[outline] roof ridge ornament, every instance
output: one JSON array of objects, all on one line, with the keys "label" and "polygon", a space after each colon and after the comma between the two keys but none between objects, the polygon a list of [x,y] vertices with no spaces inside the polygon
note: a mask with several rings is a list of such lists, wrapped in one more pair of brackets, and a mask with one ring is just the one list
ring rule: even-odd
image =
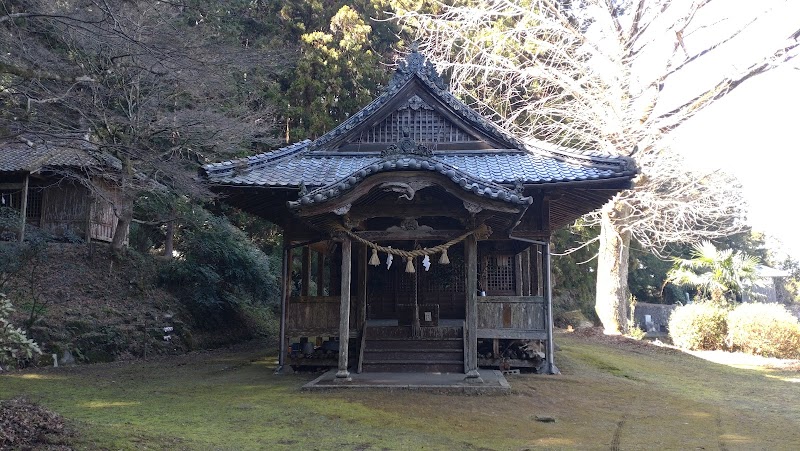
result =
[{"label": "roof ridge ornament", "polygon": [[399,61],[398,66],[390,82],[390,87],[398,87],[415,75],[432,83],[441,90],[446,90],[447,88],[445,83],[433,64],[423,54],[419,52],[418,44],[416,41],[411,44],[411,50],[406,56],[405,60]]},{"label": "roof ridge ornament", "polygon": [[381,152],[381,158],[389,158],[393,157],[397,158],[409,155],[415,155],[425,157],[433,157],[433,152],[426,146],[418,143],[409,137],[409,129],[404,127],[402,131],[403,137],[395,144],[389,146]]}]

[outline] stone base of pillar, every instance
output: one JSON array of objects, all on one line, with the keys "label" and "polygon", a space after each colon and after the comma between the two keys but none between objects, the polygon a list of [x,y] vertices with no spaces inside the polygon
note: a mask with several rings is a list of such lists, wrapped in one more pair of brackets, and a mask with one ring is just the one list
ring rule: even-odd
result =
[{"label": "stone base of pillar", "polygon": [[276,368],[274,372],[275,375],[294,374],[295,372],[291,365],[281,365]]},{"label": "stone base of pillar", "polygon": [[466,373],[465,378],[464,377],[465,382],[473,384],[480,384],[484,383],[484,382],[479,373],[477,370],[470,370],[470,371]]},{"label": "stone base of pillar", "polygon": [[345,370],[339,370],[336,374],[335,379],[334,377],[334,382],[339,383],[350,382],[353,380],[351,379],[349,371]]}]

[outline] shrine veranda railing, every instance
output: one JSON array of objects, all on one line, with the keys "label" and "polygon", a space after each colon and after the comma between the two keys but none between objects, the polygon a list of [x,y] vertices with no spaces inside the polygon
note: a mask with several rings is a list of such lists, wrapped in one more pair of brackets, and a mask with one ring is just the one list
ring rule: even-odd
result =
[{"label": "shrine veranda railing", "polygon": [[546,303],[544,297],[540,296],[479,296],[477,300],[478,327],[477,338],[522,339],[546,339]]},{"label": "shrine veranda railing", "polygon": [[[299,336],[311,335],[328,336],[339,336],[340,306],[341,296],[291,296],[288,303],[286,323],[288,334]],[[356,297],[351,297],[350,308],[351,321],[350,326],[354,333],[358,326],[355,322],[357,303]]]},{"label": "shrine veranda railing", "polygon": [[[546,339],[546,304],[543,296],[478,296],[477,301],[478,326],[477,338],[486,339],[496,338],[505,339]],[[287,314],[287,332],[292,335],[327,335],[336,336],[339,332],[339,309],[341,300],[339,296],[294,296],[289,298]],[[358,328],[355,322],[357,301],[355,297],[351,297],[351,329]]]}]

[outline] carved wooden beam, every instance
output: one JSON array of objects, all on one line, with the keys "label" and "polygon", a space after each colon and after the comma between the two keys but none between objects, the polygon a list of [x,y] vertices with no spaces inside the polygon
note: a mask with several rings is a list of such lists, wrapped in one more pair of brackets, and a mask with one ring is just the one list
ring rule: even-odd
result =
[{"label": "carved wooden beam", "polygon": [[410,230],[406,231],[369,231],[353,232],[358,236],[362,238],[373,242],[380,241],[407,240],[428,240],[447,241],[464,233],[464,230]]},{"label": "carved wooden beam", "polygon": [[475,195],[455,184],[449,179],[439,174],[426,171],[396,171],[377,174],[362,181],[358,186],[338,197],[322,203],[301,207],[296,214],[302,217],[314,216],[326,214],[346,206],[352,204],[375,188],[379,188],[387,182],[413,184],[426,183],[432,186],[439,186],[449,194],[463,201],[467,201],[483,209],[512,214],[517,213],[524,207],[501,201],[488,199]]}]

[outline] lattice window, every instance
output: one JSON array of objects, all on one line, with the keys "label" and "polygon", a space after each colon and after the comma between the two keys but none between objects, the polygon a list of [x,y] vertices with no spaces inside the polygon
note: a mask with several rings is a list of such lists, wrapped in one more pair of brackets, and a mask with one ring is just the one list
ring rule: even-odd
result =
[{"label": "lattice window", "polygon": [[398,142],[403,136],[403,131],[407,130],[411,139],[418,143],[425,144],[459,142],[476,142],[475,138],[469,135],[433,110],[407,108],[396,111],[374,127],[364,132],[356,142],[363,143],[376,143],[389,144]]},{"label": "lattice window", "polygon": [[5,207],[12,208],[19,211],[21,208],[21,196],[22,190],[0,190],[0,207]]},{"label": "lattice window", "polygon": [[[426,272],[420,263],[418,263],[420,273],[419,274],[420,291],[427,293],[461,293],[465,292],[465,275],[463,262],[458,254],[451,249],[450,253],[451,265],[442,265],[437,263],[439,257],[438,255],[431,257],[432,263],[430,270]],[[420,262],[421,258],[416,260]]]},{"label": "lattice window", "polygon": [[395,257],[392,265],[403,265],[396,268],[393,266],[395,270],[395,284],[394,289],[395,293],[401,296],[401,297],[413,294],[413,278],[413,274],[408,274],[401,270],[406,264],[404,259],[400,257]]},{"label": "lattice window", "polygon": [[43,188],[29,188],[26,209],[26,220],[28,224],[40,225],[42,208]]},{"label": "lattice window", "polygon": [[515,294],[515,268],[513,255],[489,255],[483,258],[483,268],[482,281],[484,285],[483,289],[488,293],[495,294]]},{"label": "lattice window", "polygon": [[[38,226],[40,225],[42,202],[42,188],[29,187],[26,209],[26,223]],[[22,207],[22,189],[17,190],[0,190],[0,207],[7,207],[15,210],[20,211]]]}]

